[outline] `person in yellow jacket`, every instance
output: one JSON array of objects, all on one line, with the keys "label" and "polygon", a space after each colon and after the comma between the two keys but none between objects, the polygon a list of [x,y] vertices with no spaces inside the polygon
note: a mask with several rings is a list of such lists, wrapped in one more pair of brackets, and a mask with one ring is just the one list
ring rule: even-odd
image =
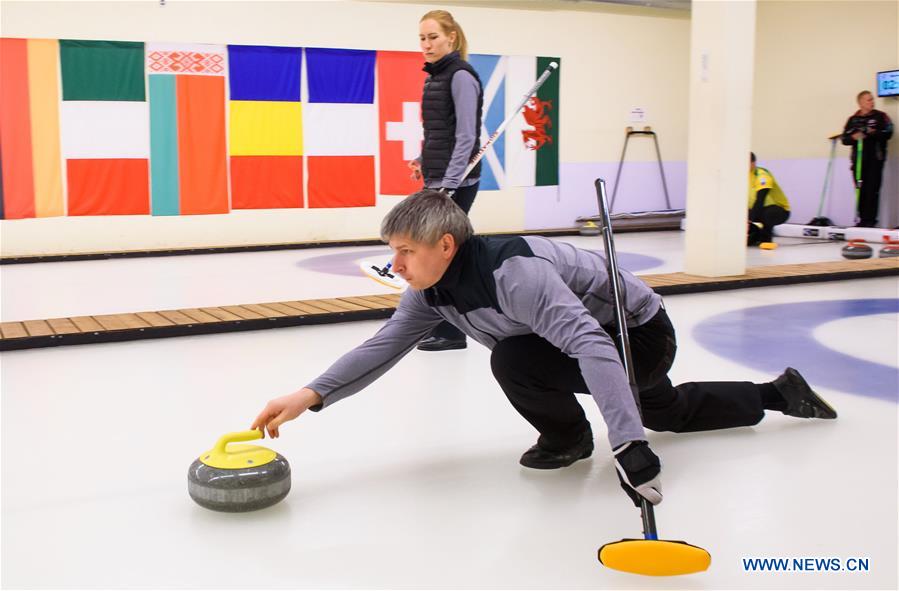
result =
[{"label": "person in yellow jacket", "polygon": [[756,166],[756,154],[750,153],[750,160],[748,206],[748,230],[747,243],[750,247],[765,242],[772,242],[773,227],[786,222],[790,216],[790,208],[788,199],[770,171],[764,168]]}]

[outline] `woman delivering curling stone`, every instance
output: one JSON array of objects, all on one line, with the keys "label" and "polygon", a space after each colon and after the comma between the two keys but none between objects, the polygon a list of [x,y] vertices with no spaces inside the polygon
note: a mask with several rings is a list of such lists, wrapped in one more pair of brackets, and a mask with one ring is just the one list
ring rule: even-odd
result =
[{"label": "woman delivering curling stone", "polygon": [[[467,41],[461,27],[448,11],[437,10],[426,13],[420,20],[419,37],[425,63],[424,70],[429,74],[424,83],[421,112],[424,131],[424,142],[420,157],[408,163],[414,179],[424,178],[425,188],[455,190],[451,198],[467,215],[478,192],[481,163],[477,164],[466,179],[461,177],[468,163],[479,152],[483,96],[482,86],[475,70],[467,61]],[[461,349],[467,347],[465,335],[449,323],[443,322],[417,346],[419,350],[434,351]]]},{"label": "woman delivering curling stone", "polygon": [[660,463],[646,441],[643,425],[655,431],[685,432],[754,425],[764,417],[766,408],[801,418],[836,418],[836,412],[815,394],[796,370],[789,368],[773,382],[694,382],[673,386],[667,375],[676,351],[676,337],[659,295],[628,271],[620,271],[636,381],[643,413],[643,424],[617,349],[609,333],[617,311],[609,296],[609,276],[605,260],[596,253],[540,237],[475,237],[468,216],[442,192],[426,189],[398,203],[382,221],[381,236],[395,253],[394,270],[410,284],[393,315],[373,337],[339,359],[323,374],[299,391],[270,401],[252,423],[251,429],[266,429],[271,437],[278,437],[280,426],[309,409],[320,410],[363,389],[391,368],[441,321],[448,321],[491,350],[492,373],[515,409],[540,432],[538,441],[519,458],[525,468],[559,469],[592,455],[594,444],[591,427],[574,393],[591,393],[602,414],[624,491],[639,505],[640,494],[653,504],[661,502]]}]

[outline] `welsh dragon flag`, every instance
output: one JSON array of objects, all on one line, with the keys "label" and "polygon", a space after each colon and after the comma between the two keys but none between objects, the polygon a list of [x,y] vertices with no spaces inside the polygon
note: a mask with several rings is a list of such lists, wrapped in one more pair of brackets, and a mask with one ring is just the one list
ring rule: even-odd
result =
[{"label": "welsh dragon flag", "polygon": [[559,151],[559,86],[561,73],[561,59],[553,57],[508,56],[505,96],[507,112],[513,109],[551,62],[556,61],[560,66],[544,83],[518,116],[513,119],[505,130],[506,183],[510,186],[539,186],[558,185]]}]

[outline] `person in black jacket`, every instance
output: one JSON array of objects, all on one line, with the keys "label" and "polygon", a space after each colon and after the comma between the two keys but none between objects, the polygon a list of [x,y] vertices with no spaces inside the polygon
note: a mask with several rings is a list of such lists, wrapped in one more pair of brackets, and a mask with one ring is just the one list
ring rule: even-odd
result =
[{"label": "person in black jacket", "polygon": [[[799,418],[836,419],[837,412],[818,396],[796,369],[789,368],[772,382],[689,382],[674,386],[668,376],[677,348],[676,334],[660,296],[632,273],[619,271],[641,410],[641,415],[613,340],[615,312],[606,260],[597,253],[538,236],[475,236],[467,215],[442,192],[426,189],[398,203],[382,222],[381,236],[394,252],[394,270],[409,283],[394,313],[374,336],[339,358],[325,372],[294,393],[271,400],[250,426],[277,438],[280,426],[308,410],[319,411],[364,389],[397,364],[439,322],[448,320],[491,351],[490,364],[495,379],[515,410],[539,432],[538,441],[523,453],[518,463],[531,469],[560,469],[593,455],[594,432],[575,393],[590,393],[600,410],[623,489],[637,506],[643,497],[655,505],[662,500],[660,460],[649,447],[644,427],[657,431],[688,432],[756,425],[770,410]],[[428,384],[417,383],[409,386],[426,389]]]},{"label": "person in black jacket", "polygon": [[[477,165],[465,179],[461,177],[469,162],[478,152],[482,116],[483,94],[481,82],[475,70],[467,61],[467,41],[461,27],[447,10],[434,10],[421,17],[419,29],[420,46],[426,63],[424,69],[429,75],[425,81],[422,99],[422,116],[424,139],[421,156],[408,163],[414,179],[424,178],[425,188],[454,190],[453,200],[467,214],[472,206],[478,190],[481,165]],[[419,350],[437,351],[466,348],[467,344],[465,335],[451,324],[443,322],[417,346]]]},{"label": "person in black jacket", "polygon": [[856,171],[858,140],[862,141],[861,174],[857,216],[858,220],[857,227],[876,227],[878,221],[879,197],[884,164],[887,156],[887,144],[893,132],[893,125],[887,113],[874,109],[874,95],[868,90],[858,93],[857,98],[859,109],[846,122],[841,138],[843,145],[852,145],[851,168],[856,179]]}]

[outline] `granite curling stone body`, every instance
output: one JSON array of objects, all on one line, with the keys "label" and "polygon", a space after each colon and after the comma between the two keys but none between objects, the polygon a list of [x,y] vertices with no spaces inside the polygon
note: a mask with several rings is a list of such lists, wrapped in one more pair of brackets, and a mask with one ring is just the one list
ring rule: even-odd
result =
[{"label": "granite curling stone body", "polygon": [[271,506],[284,498],[290,490],[290,466],[284,457],[265,447],[250,445],[228,445],[234,442],[249,441],[262,438],[262,432],[257,430],[225,434],[219,439],[214,448],[204,453],[190,465],[188,476],[188,490],[192,499],[200,505],[209,509],[228,512],[246,512]]},{"label": "granite curling stone body", "polygon": [[871,258],[874,250],[862,240],[850,240],[848,244],[843,247],[841,251],[843,258],[855,260]]}]

